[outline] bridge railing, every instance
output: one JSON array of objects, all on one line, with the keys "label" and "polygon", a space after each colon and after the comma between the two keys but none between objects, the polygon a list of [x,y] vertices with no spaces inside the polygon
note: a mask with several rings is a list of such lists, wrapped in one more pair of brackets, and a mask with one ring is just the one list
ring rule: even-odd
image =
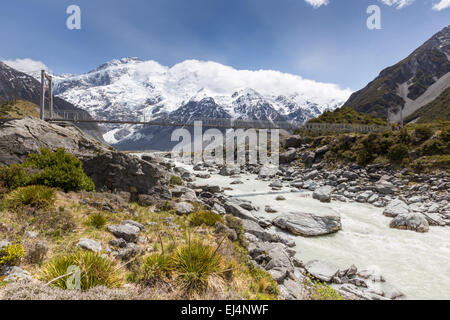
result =
[{"label": "bridge railing", "polygon": [[203,127],[257,129],[272,129],[297,130],[328,132],[357,132],[361,133],[380,132],[387,130],[388,126],[375,125],[353,124],[331,123],[303,123],[296,121],[249,120],[243,119],[221,118],[192,117],[188,118],[182,117],[167,117],[146,121],[142,119],[131,121],[93,119],[87,112],[76,110],[55,110],[52,119],[49,112],[45,113],[45,120],[61,121],[82,122],[115,123],[120,124],[154,125],[152,126],[194,126],[195,122],[200,121]]}]

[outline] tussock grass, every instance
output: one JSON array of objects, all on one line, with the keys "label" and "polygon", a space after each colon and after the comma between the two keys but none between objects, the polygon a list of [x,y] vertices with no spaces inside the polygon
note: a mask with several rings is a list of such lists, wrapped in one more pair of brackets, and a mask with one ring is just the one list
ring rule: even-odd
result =
[{"label": "tussock grass", "polygon": [[197,291],[198,292],[204,290],[208,287],[211,277],[215,276],[217,277],[221,271],[222,261],[222,257],[217,253],[217,249],[204,244],[197,240],[179,248],[176,252],[173,258],[174,262],[174,269],[177,276],[177,279],[184,288],[189,292]]},{"label": "tussock grass", "polygon": [[43,268],[42,275],[42,280],[49,282],[59,277],[63,277],[51,283],[51,285],[63,289],[67,289],[67,281],[71,275],[67,275],[70,266],[77,266],[81,271],[80,284],[83,291],[99,286],[104,286],[110,288],[117,288],[123,286],[123,276],[115,262],[96,253],[88,251],[80,251],[82,250],[73,253],[60,255],[55,257]]},{"label": "tussock grass", "polygon": [[28,206],[32,207],[36,209],[42,209],[47,208],[53,205],[55,200],[56,193],[55,189],[44,186],[35,185],[33,186],[23,187],[15,190],[5,197],[5,204],[6,208],[11,209],[17,209],[24,206]]}]

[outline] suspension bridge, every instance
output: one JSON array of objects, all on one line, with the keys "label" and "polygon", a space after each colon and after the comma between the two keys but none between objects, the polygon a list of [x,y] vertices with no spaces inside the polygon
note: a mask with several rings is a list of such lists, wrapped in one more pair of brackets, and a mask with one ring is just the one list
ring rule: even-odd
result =
[{"label": "suspension bridge", "polygon": [[[105,124],[128,125],[157,126],[182,127],[193,127],[200,124],[204,128],[233,129],[259,129],[295,131],[345,132],[357,132],[361,133],[376,132],[381,132],[390,129],[386,126],[376,125],[352,124],[328,123],[304,123],[292,120],[284,121],[258,120],[235,119],[229,118],[210,118],[192,117],[188,118],[164,117],[156,119],[146,120],[145,119],[127,120],[95,119],[88,112],[81,110],[54,110],[53,104],[52,77],[42,70],[41,79],[41,94],[40,117],[43,120],[56,123],[88,123]],[[45,109],[46,99],[49,103],[49,110]],[[48,89],[48,99],[44,98]]]}]

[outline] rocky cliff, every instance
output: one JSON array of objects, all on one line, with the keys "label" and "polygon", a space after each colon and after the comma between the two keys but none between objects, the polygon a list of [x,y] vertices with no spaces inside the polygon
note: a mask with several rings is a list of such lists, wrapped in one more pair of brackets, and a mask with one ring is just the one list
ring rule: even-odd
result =
[{"label": "rocky cliff", "polygon": [[104,145],[75,127],[71,128],[65,128],[45,122],[35,118],[29,117],[19,120],[3,120],[0,124],[0,165],[9,165],[23,162],[29,153],[38,153],[41,148],[47,148],[53,150],[63,148],[68,152],[76,156],[82,161],[85,172],[94,181],[97,191],[122,191],[154,195],[158,198],[170,198],[170,192],[167,187],[169,175],[165,168],[157,164],[144,161],[136,157],[119,152],[110,147]]}]

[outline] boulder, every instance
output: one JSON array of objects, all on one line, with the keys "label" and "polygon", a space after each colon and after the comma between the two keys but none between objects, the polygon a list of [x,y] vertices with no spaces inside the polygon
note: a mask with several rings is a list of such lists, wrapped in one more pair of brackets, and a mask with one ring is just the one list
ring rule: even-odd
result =
[{"label": "boulder", "polygon": [[288,148],[290,149],[285,152],[281,153],[279,157],[279,162],[282,164],[287,164],[292,162],[297,159],[297,152],[295,148]]},{"label": "boulder", "polygon": [[284,214],[272,220],[274,225],[295,235],[299,235],[307,237],[318,236],[334,233],[342,229],[341,219],[338,213],[314,213],[296,212],[294,213]]},{"label": "boulder", "polygon": [[249,220],[242,220],[243,227],[246,233],[252,234],[263,241],[270,242],[275,242],[279,240],[278,236],[275,233],[269,232],[265,230],[256,222]]},{"label": "boulder", "polygon": [[314,191],[312,197],[322,202],[331,202],[331,196],[333,189],[333,187],[329,186],[324,186],[319,188]]},{"label": "boulder", "polygon": [[77,245],[77,247],[79,247],[85,250],[86,250],[90,251],[99,253],[102,249],[102,246],[100,242],[91,239],[85,238],[81,238],[83,239],[80,239]]},{"label": "boulder", "polygon": [[124,224],[126,225],[110,225],[107,227],[108,231],[118,238],[121,238],[128,242],[137,242],[138,236],[140,230],[138,227],[128,224]]},{"label": "boulder", "polygon": [[31,117],[27,117],[22,119],[0,122],[0,165],[10,165],[14,163],[22,163],[28,154],[39,153],[41,148],[48,148],[52,150],[63,148],[68,152],[81,160],[84,171],[93,181],[97,191],[122,191],[129,192],[133,189],[139,194],[152,194],[167,197],[168,183],[170,176],[166,168],[156,163],[152,163],[135,156],[116,151],[110,147],[101,143],[90,136],[77,129],[72,128],[66,128]]},{"label": "boulder", "polygon": [[225,165],[220,169],[219,174],[223,176],[230,176],[241,173],[240,172],[240,170],[237,166],[233,165]]},{"label": "boulder", "polygon": [[429,224],[426,218],[422,214],[418,213],[409,213],[407,214],[399,214],[391,221],[390,226],[392,228],[408,230],[419,232],[428,232],[429,228]]},{"label": "boulder", "polygon": [[290,148],[292,147],[297,148],[301,146],[303,142],[303,138],[301,136],[293,135],[295,136],[291,136],[287,137],[284,143],[284,145],[286,148]]},{"label": "boulder", "polygon": [[278,172],[278,166],[272,165],[264,165],[260,168],[259,173],[259,177],[262,178],[267,178],[274,177]]},{"label": "boulder", "polygon": [[308,262],[307,262],[305,266],[306,271],[315,278],[325,282],[330,282],[339,272],[339,268],[336,266],[330,263],[322,261],[317,260],[313,260]]},{"label": "boulder", "polygon": [[395,192],[395,187],[391,182],[380,179],[376,184],[376,186],[375,187],[378,192],[385,195],[392,194]]},{"label": "boulder", "polygon": [[0,274],[0,278],[4,278],[3,279],[2,281],[9,282],[29,282],[33,281],[33,278],[32,278],[30,273],[17,266],[4,266],[1,270]]},{"label": "boulder", "polygon": [[390,201],[383,212],[383,216],[384,215],[388,217],[395,217],[400,214],[408,214],[410,211],[408,205],[403,201],[399,199],[395,199],[395,200]]},{"label": "boulder", "polygon": [[231,214],[244,220],[251,220],[258,223],[258,219],[253,216],[249,211],[241,207],[237,204],[233,202],[229,201],[228,201],[224,203],[224,206],[227,212],[231,213]]},{"label": "boulder", "polygon": [[192,213],[196,210],[195,209],[193,205],[187,202],[180,202],[175,204],[175,209],[177,214],[180,215],[184,215]]}]

